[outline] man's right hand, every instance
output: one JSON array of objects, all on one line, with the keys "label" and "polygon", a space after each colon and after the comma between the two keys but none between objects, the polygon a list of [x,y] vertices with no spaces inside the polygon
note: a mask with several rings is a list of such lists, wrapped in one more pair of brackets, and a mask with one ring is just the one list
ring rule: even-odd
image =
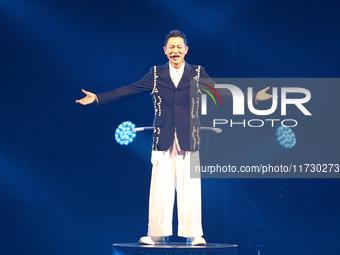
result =
[{"label": "man's right hand", "polygon": [[98,100],[97,99],[97,98],[95,94],[84,90],[85,89],[81,89],[83,90],[81,91],[87,95],[83,98],[79,100],[76,100],[76,103],[79,103],[83,105],[87,105],[92,103]]}]

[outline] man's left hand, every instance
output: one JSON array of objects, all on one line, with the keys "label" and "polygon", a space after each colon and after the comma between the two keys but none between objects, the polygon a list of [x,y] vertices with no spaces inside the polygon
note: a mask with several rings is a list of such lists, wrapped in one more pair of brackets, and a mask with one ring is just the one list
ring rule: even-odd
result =
[{"label": "man's left hand", "polygon": [[267,92],[270,88],[270,86],[267,87],[261,90],[256,94],[255,102],[257,105],[258,101],[263,101],[271,99],[273,97],[272,95],[267,93]]}]

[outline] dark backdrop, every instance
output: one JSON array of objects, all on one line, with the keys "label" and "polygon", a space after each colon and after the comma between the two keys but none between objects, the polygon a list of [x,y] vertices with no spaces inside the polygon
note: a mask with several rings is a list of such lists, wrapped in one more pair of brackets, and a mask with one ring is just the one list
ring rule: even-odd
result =
[{"label": "dark backdrop", "polygon": [[[211,1],[175,0],[108,1],[102,0],[0,0],[0,96],[0,253],[5,255],[28,254],[83,254],[111,254],[111,243],[136,241],[147,232],[147,206],[151,168],[150,133],[140,133],[133,144],[123,148],[114,141],[114,130],[122,121],[131,120],[138,126],[151,125],[153,108],[149,95],[107,107],[81,106],[74,102],[83,96],[81,88],[97,93],[129,84],[143,77],[153,65],[163,64],[167,61],[162,49],[165,34],[174,28],[186,32],[190,49],[186,59],[189,63],[202,65],[212,77],[339,77],[339,24],[340,6],[336,1],[314,0],[286,1],[248,0]],[[339,180],[254,180],[203,180],[203,225],[207,242],[240,243],[240,254],[257,254],[255,245],[262,245],[265,254],[338,254],[340,250],[336,244],[339,236],[340,212],[338,195],[340,191]],[[330,136],[325,125],[320,134],[309,131],[310,139],[324,135],[326,139],[338,139]],[[329,98],[315,104],[328,105],[337,100],[337,93],[329,92]],[[336,115],[332,120],[326,121],[333,132],[338,127]]]}]

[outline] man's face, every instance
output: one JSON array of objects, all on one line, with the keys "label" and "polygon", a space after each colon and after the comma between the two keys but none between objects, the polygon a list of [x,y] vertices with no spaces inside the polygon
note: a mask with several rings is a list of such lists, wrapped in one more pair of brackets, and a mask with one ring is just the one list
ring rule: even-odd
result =
[{"label": "man's face", "polygon": [[163,47],[164,51],[167,56],[169,60],[169,62],[173,67],[177,68],[181,67],[184,62],[184,58],[188,51],[188,46],[186,46],[183,38],[179,37],[170,37],[168,41],[166,46]]}]

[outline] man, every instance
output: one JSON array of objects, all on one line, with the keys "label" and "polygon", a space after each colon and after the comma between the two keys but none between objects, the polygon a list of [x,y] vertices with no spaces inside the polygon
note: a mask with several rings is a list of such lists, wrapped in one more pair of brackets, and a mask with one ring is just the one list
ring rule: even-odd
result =
[{"label": "man", "polygon": [[[149,201],[149,214],[148,235],[140,238],[139,242],[145,244],[153,244],[164,243],[165,237],[172,235],[172,221],[175,190],[177,191],[178,223],[178,235],[187,238],[187,244],[196,245],[205,245],[207,241],[202,237],[203,233],[201,222],[201,184],[199,178],[190,178],[190,160],[198,159],[198,143],[192,144],[193,131],[190,121],[193,117],[189,110],[192,105],[190,98],[190,79],[210,78],[203,68],[186,63],[184,59],[189,50],[186,37],[181,31],[173,30],[166,36],[164,50],[169,62],[163,66],[155,66],[139,81],[130,85],[97,95],[87,91],[82,90],[87,96],[75,102],[85,105],[90,104],[96,101],[99,105],[116,102],[139,94],[151,93],[154,103],[154,126],[151,161],[153,165]],[[265,92],[268,88],[257,93],[256,100],[265,100],[272,97]]]}]

